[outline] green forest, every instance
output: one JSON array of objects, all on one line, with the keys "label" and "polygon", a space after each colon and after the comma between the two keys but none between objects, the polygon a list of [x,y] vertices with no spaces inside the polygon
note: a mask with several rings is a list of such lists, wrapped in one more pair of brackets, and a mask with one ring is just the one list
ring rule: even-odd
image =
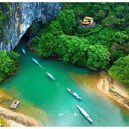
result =
[{"label": "green forest", "polygon": [[[128,73],[129,65],[129,21],[128,23],[129,17],[128,13],[129,11],[129,3],[65,3],[62,5],[62,9],[59,13],[58,17],[54,20],[49,22],[44,25],[43,26],[41,22],[33,23],[29,31],[29,36],[33,37],[31,42],[31,46],[37,49],[38,53],[41,57],[49,58],[53,57],[62,60],[66,63],[71,63],[78,66],[83,67],[87,67],[94,71],[98,71],[105,70],[113,78],[126,85],[129,85],[129,71]],[[80,22],[85,16],[93,17],[96,26],[88,27],[82,27]]]}]

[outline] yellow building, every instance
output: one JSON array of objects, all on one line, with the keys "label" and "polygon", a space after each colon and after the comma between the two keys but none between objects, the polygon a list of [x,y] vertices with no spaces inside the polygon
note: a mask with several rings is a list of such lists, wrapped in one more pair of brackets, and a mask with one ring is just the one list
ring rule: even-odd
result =
[{"label": "yellow building", "polygon": [[84,25],[92,25],[94,21],[93,18],[93,17],[86,16],[86,18],[85,16],[81,24]]}]

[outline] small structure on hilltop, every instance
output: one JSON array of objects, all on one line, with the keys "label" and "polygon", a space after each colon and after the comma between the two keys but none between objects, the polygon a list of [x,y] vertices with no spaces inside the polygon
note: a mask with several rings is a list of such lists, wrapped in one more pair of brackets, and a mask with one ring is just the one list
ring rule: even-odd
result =
[{"label": "small structure on hilltop", "polygon": [[95,24],[93,17],[85,16],[82,21],[81,24],[82,26],[89,27],[93,27]]}]

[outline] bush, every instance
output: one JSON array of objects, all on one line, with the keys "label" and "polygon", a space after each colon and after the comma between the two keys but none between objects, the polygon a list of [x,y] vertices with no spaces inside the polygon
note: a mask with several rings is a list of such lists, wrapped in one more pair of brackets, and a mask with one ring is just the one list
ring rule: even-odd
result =
[{"label": "bush", "polygon": [[19,57],[17,53],[13,52],[8,53],[4,51],[0,51],[0,81],[4,79],[5,77],[10,76],[11,76],[16,69],[16,64],[18,61],[18,57]]},{"label": "bush", "polygon": [[128,42],[129,42],[129,38],[128,33],[127,35],[125,31],[118,31],[117,33],[116,31],[114,38],[114,42],[119,43],[117,44],[123,45]]},{"label": "bush", "polygon": [[117,26],[120,26],[120,21],[117,17],[113,15],[109,15],[109,16],[105,18],[102,22],[102,25],[108,27],[112,27],[117,28]]},{"label": "bush", "polygon": [[129,54],[128,56],[119,58],[118,60],[114,62],[110,69],[108,71],[109,75],[114,79],[115,79],[124,84],[128,85],[129,83],[129,71],[128,73],[129,69]]},{"label": "bush", "polygon": [[106,48],[101,45],[99,45],[95,44],[97,45],[91,45],[88,50],[88,55],[87,66],[91,69],[96,71],[97,70],[106,69],[108,66],[110,59],[110,54],[107,48]]},{"label": "bush", "polygon": [[76,20],[75,15],[73,10],[65,10],[60,12],[58,17],[57,18],[58,21],[61,26],[64,33],[70,35],[72,35],[73,34],[75,30],[74,30],[76,26]]},{"label": "bush", "polygon": [[12,73],[14,69],[14,61],[10,58],[6,52],[1,51],[0,54],[0,69],[1,73],[8,75],[12,74]]},{"label": "bush", "polygon": [[68,36],[64,34],[60,35],[61,36],[56,36],[51,33],[47,33],[41,36],[43,37],[40,39],[39,48],[39,54],[44,57],[49,57],[53,56],[54,57],[58,57],[62,58],[63,61],[67,63],[68,62],[72,62],[72,64],[78,64],[80,66],[86,66],[86,62],[87,56],[86,58],[87,53],[86,55],[87,50],[87,46],[89,43],[86,39],[77,37],[78,36]]},{"label": "bush", "polygon": [[16,63],[18,63],[19,59],[19,56],[21,56],[17,53],[13,51],[7,53],[10,58]]}]

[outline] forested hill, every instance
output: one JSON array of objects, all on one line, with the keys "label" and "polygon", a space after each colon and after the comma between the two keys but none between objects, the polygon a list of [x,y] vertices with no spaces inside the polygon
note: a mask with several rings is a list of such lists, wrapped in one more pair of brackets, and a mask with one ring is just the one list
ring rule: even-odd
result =
[{"label": "forested hill", "polygon": [[[105,70],[108,71],[109,75],[115,79],[127,85],[129,84],[129,44],[129,14],[128,16],[129,8],[129,3],[64,3],[60,12],[57,18],[53,21],[43,26],[41,23],[34,23],[31,27],[29,31],[29,36],[32,37],[36,34],[36,35],[31,41],[31,46],[38,49],[39,55],[43,57],[57,57],[61,59],[65,62],[69,62],[78,66],[87,67],[95,71]],[[94,18],[95,25],[91,27],[82,27],[81,22],[86,15]],[[43,28],[37,33],[36,28]]]}]

